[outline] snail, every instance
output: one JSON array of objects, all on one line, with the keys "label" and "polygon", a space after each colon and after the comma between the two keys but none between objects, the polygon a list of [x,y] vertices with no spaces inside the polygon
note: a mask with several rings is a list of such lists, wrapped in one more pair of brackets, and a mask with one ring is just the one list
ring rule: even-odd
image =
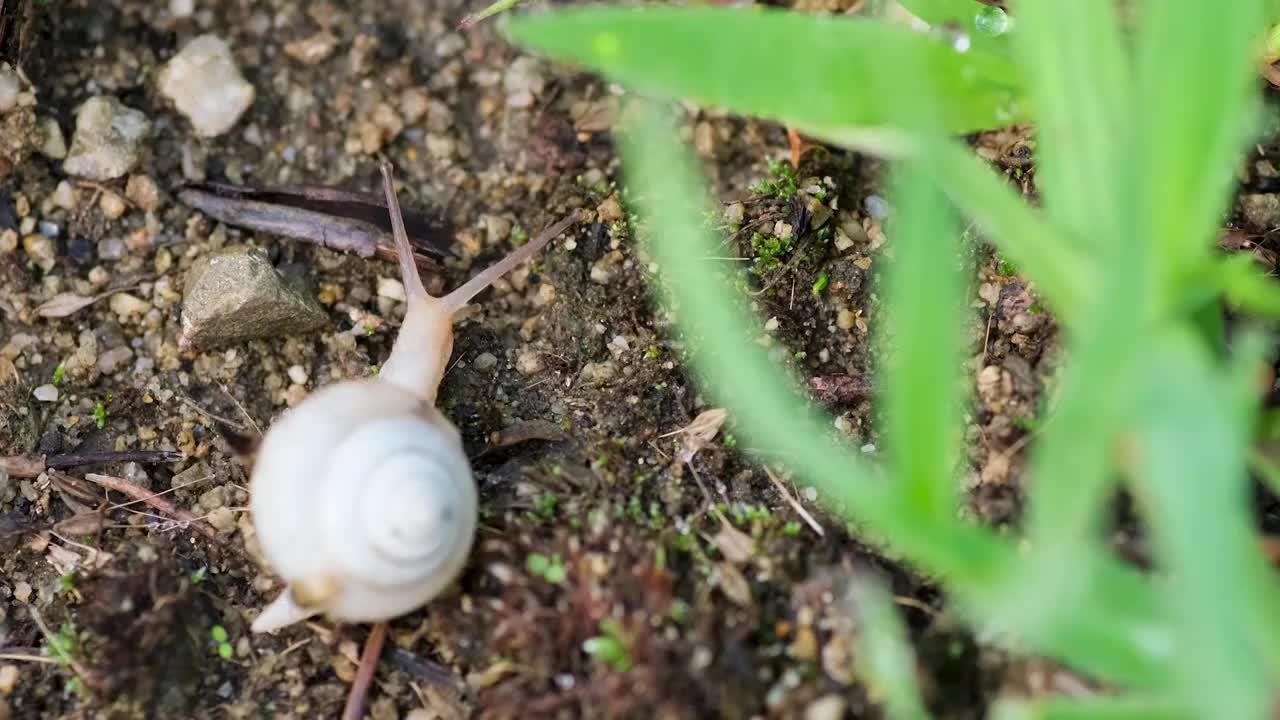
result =
[{"label": "snail", "polygon": [[253,632],[271,632],[319,614],[341,622],[382,622],[411,612],[427,604],[460,574],[472,547],[477,521],[477,488],[456,427],[435,407],[437,391],[452,350],[454,317],[475,295],[534,254],[577,219],[576,212],[443,297],[430,296],[420,280],[399,207],[389,164],[383,163],[382,176],[407,303],[405,318],[389,357],[376,377],[343,381],[323,387],[283,415],[258,442],[250,480],[251,516],[263,556],[288,586],[252,621]]}]

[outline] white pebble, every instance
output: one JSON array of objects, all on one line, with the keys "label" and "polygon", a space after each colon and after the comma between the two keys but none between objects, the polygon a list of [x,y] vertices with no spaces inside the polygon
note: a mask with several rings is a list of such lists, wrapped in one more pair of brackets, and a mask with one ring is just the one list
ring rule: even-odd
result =
[{"label": "white pebble", "polygon": [[226,42],[214,34],[204,34],[193,39],[161,69],[158,84],[161,94],[173,102],[178,111],[188,118],[197,134],[207,137],[220,135],[230,130],[254,101],[255,88],[245,80]]},{"label": "white pebble", "polygon": [[0,114],[4,114],[16,107],[21,90],[21,84],[18,74],[9,63],[0,63]]},{"label": "white pebble", "polygon": [[55,206],[68,210],[74,210],[77,204],[77,192],[68,181],[63,180],[58,183],[52,196],[52,200]]},{"label": "white pebble", "polygon": [[402,302],[406,302],[406,291],[404,285],[398,280],[392,278],[382,277],[377,278],[377,296]]},{"label": "white pebble", "polygon": [[300,365],[295,364],[289,367],[287,372],[289,377],[292,382],[298,385],[305,385],[308,380],[308,374],[304,368]]},{"label": "white pebble", "polygon": [[33,392],[35,399],[41,402],[56,402],[59,397],[59,391],[54,385],[49,384],[38,386]]}]

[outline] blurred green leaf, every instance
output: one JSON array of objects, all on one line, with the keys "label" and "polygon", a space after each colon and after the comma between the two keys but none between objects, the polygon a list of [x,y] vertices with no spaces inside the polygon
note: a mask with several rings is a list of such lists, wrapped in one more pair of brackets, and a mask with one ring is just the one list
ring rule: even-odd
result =
[{"label": "blurred green leaf", "polygon": [[1125,156],[1120,150],[1132,111],[1130,67],[1111,0],[1073,0],[1069,2],[1023,2],[1018,7],[1017,57],[1026,66],[1028,91],[1039,111],[1036,117],[1036,177],[1050,221],[1063,230],[1069,228],[1074,242],[1093,249],[1117,236],[1120,166]]},{"label": "blurred green leaf", "polygon": [[[893,109],[908,96],[931,98],[950,132],[961,133],[1009,125],[1026,118],[1027,104],[1019,101],[1022,83],[1016,67],[1004,57],[975,48],[959,53],[943,40],[894,24],[863,18],[846,18],[761,8],[699,7],[649,7],[645,8],[585,7],[510,19],[506,31],[517,42],[561,60],[583,63],[643,92],[690,99],[777,121],[802,120],[809,126],[837,128],[883,126],[895,116]],[[918,58],[924,73],[908,72],[882,58],[906,53]],[[892,95],[872,89],[893,87]]]},{"label": "blurred green leaf", "polygon": [[1250,136],[1259,96],[1255,62],[1264,30],[1261,0],[1235,0],[1223,3],[1187,2],[1147,2],[1136,54],[1135,114],[1126,186],[1120,197],[1135,218],[1125,240],[1156,244],[1150,261],[1158,267],[1159,284],[1151,289],[1170,305],[1188,282],[1202,282],[1216,226],[1228,203],[1240,154]]},{"label": "blurred green leaf", "polygon": [[1239,389],[1219,377],[1204,346],[1184,332],[1166,335],[1145,368],[1139,497],[1148,512],[1156,547],[1169,572],[1168,589],[1161,597],[1174,613],[1180,649],[1174,658],[1186,707],[1198,709],[1198,717],[1267,718],[1274,698],[1267,665],[1263,660],[1259,607],[1264,583],[1273,582],[1255,543],[1246,487],[1247,426]]},{"label": "blurred green leaf", "polygon": [[1176,701],[1160,698],[1146,698],[1123,695],[1118,697],[1063,698],[1057,697],[1026,701],[1002,701],[993,709],[992,720],[1193,720],[1196,716],[1180,706]]}]

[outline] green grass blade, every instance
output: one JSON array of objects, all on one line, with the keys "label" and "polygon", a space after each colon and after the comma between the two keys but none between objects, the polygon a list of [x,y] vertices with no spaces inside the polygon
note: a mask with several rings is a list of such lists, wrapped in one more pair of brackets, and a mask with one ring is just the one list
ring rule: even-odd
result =
[{"label": "green grass blade", "polygon": [[[544,52],[557,59],[581,63],[645,93],[687,99],[777,121],[804,121],[806,125],[874,127],[886,125],[905,96],[927,97],[939,107],[947,131],[959,133],[1008,125],[1025,117],[1014,109],[1021,87],[1017,68],[1004,57],[975,49],[959,54],[943,41],[894,23],[758,8],[696,7],[647,7],[642,10],[607,7],[583,7],[511,19],[506,31],[518,44]],[[918,57],[926,74],[911,73],[882,60],[886,55],[901,56],[905,53]],[[877,89],[891,87],[892,95]]]},{"label": "green grass blade", "polygon": [[913,512],[942,519],[955,514],[958,482],[954,471],[960,418],[959,385],[962,286],[959,276],[958,229],[947,211],[946,200],[927,177],[909,166],[902,168],[893,192],[895,215],[888,234],[896,252],[889,271],[887,314],[884,327],[892,328],[892,355],[885,378],[886,429],[885,434],[891,463]]},{"label": "green grass blade", "polygon": [[[942,522],[955,516],[959,483],[954,470],[961,433],[960,373],[964,304],[961,268],[965,263],[959,246],[959,229],[946,199],[928,175],[924,159],[910,158],[895,165],[889,185],[895,211],[886,228],[895,254],[888,270],[887,316],[881,327],[892,330],[883,394],[887,422],[884,434],[900,497],[913,514]],[[907,95],[892,107],[897,125],[914,130],[921,138],[943,137],[937,125],[938,109],[931,99]],[[918,56],[907,52],[897,55],[887,49],[884,61],[913,73],[921,72]],[[870,78],[872,86],[885,83],[884,78]],[[893,89],[886,85],[881,90],[890,95]]]},{"label": "green grass blade", "polygon": [[923,704],[921,691],[916,678],[916,663],[902,623],[895,611],[891,596],[877,583],[868,580],[854,586],[850,600],[860,630],[857,656],[858,670],[872,697],[884,706],[886,716],[892,720],[926,720],[929,716]]},{"label": "green grass blade", "polygon": [[1079,699],[1053,698],[1030,701],[1002,701],[993,709],[992,720],[1193,720],[1196,716],[1175,701],[1167,699],[1122,696],[1118,697],[1096,697]]},{"label": "green grass blade", "polygon": [[1201,278],[1213,245],[1214,230],[1228,204],[1238,160],[1251,131],[1258,96],[1256,58],[1264,30],[1261,0],[1234,0],[1230,2],[1147,2],[1137,55],[1135,155],[1127,193],[1137,225],[1135,236],[1158,243],[1158,259],[1162,264],[1160,290],[1166,302],[1177,302],[1166,294],[1183,292],[1187,278]]},{"label": "green grass blade", "polygon": [[1116,238],[1119,175],[1116,168],[1123,161],[1122,140],[1132,108],[1130,68],[1111,0],[1072,0],[1068,2],[1022,2],[1017,5],[1018,29],[1015,41],[1018,56],[1026,69],[1028,90],[1037,109],[1035,124],[1037,142],[1036,178],[1051,224],[1070,229],[1076,241],[1095,248]]},{"label": "green grass blade", "polygon": [[[825,506],[862,524],[913,564],[945,581],[972,617],[985,624],[999,621],[1004,593],[1032,568],[1031,561],[992,533],[951,520],[943,521],[911,513],[886,480],[876,476],[859,456],[831,438],[830,423],[789,390],[786,376],[750,338],[748,316],[720,264],[692,259],[713,255],[715,242],[701,223],[708,206],[691,157],[673,142],[674,129],[650,113],[635,113],[620,137],[626,177],[643,223],[640,231],[663,272],[659,289],[667,307],[675,307],[680,328],[690,335],[691,363],[709,392],[733,414],[746,439],[794,469],[817,489]],[[1037,648],[1116,681],[1144,687],[1158,686],[1165,680],[1169,649],[1165,622],[1149,588],[1132,572],[1104,562],[1072,604],[1061,604],[1056,597],[1041,608],[1049,616],[1013,629],[1017,636]]]},{"label": "green grass blade", "polygon": [[1142,467],[1139,492],[1161,561],[1170,574],[1168,591],[1162,595],[1175,619],[1181,648],[1175,662],[1185,703],[1201,717],[1265,718],[1274,699],[1264,656],[1268,624],[1258,624],[1269,578],[1252,533],[1246,481],[1248,414],[1240,411],[1247,394],[1218,373],[1205,347],[1185,333],[1166,337],[1146,369],[1143,400]]}]

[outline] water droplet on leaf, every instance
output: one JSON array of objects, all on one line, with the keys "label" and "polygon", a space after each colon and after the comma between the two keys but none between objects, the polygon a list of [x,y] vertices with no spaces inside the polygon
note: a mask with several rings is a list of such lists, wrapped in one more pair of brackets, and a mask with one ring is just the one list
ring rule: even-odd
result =
[{"label": "water droplet on leaf", "polygon": [[1001,8],[993,6],[984,6],[975,16],[974,26],[977,31],[986,35],[995,36],[1003,34],[1009,29],[1009,19],[1007,13]]}]

